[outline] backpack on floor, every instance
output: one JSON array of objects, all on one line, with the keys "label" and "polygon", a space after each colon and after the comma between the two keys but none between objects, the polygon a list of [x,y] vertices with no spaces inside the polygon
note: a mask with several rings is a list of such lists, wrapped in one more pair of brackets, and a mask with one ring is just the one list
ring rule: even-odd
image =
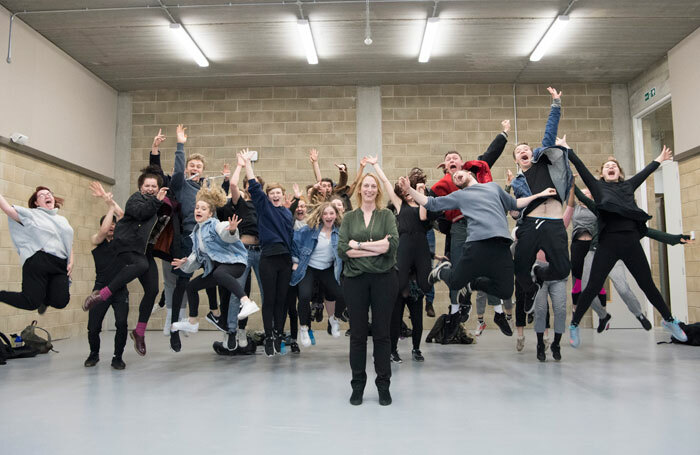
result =
[{"label": "backpack on floor", "polygon": [[39,351],[29,346],[13,347],[8,338],[4,333],[0,332],[0,363],[4,363],[5,360],[21,358],[35,357],[39,352]]},{"label": "backpack on floor", "polygon": [[[42,328],[37,326],[37,321],[35,320],[21,332],[21,336],[24,341],[25,346],[29,346],[36,350],[40,353],[44,354],[50,351],[58,352],[53,349],[52,338],[49,332]],[[46,335],[48,339],[43,339],[40,335],[36,334],[36,329],[43,331]]]},{"label": "backpack on floor", "polygon": [[[692,324],[687,324],[680,322],[679,324],[687,336],[688,340],[684,342],[678,340],[672,336],[670,342],[674,344],[680,344],[694,346],[700,346],[700,321]],[[660,342],[656,344],[666,344],[669,342]]]},{"label": "backpack on floor", "polygon": [[476,339],[468,335],[462,324],[459,324],[454,336],[449,339],[445,339],[445,326],[447,315],[443,313],[436,321],[433,327],[427,336],[425,342],[430,343],[435,342],[443,344],[476,344]]}]

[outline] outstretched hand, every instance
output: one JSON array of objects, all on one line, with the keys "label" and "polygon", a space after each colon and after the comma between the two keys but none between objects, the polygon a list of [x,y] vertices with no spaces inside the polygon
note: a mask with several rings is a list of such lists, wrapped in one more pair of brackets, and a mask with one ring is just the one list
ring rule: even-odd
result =
[{"label": "outstretched hand", "polygon": [[566,135],[565,135],[561,138],[557,137],[555,141],[555,145],[558,146],[565,147],[566,149],[570,149],[566,140]]},{"label": "outstretched hand", "polygon": [[562,94],[562,92],[557,92],[556,89],[555,89],[551,87],[546,88],[551,95],[553,100],[554,99],[560,99]]},{"label": "outstretched hand", "polygon": [[158,192],[156,196],[156,197],[159,201],[163,201],[166,196],[167,192],[170,189],[167,187],[161,187]]},{"label": "outstretched hand", "polygon": [[399,178],[398,182],[399,186],[403,192],[408,192],[410,187],[410,183],[408,178],[404,176],[403,176]]},{"label": "outstretched hand", "polygon": [[510,120],[508,119],[501,121],[501,124],[503,128],[503,132],[507,133],[510,131],[511,127]]},{"label": "outstretched hand", "polygon": [[302,195],[301,191],[297,183],[294,183],[292,187],[293,187],[294,197],[298,199],[299,199],[303,196]]},{"label": "outstretched hand", "polygon": [[187,140],[187,136],[186,131],[187,127],[184,127],[182,124],[178,124],[176,130],[177,142],[180,143],[185,144]]},{"label": "outstretched hand", "polygon": [[174,259],[171,261],[171,265],[176,269],[178,269],[187,262],[187,258],[183,258],[179,259]]},{"label": "outstretched hand", "polygon": [[234,214],[231,218],[230,216],[228,219],[229,224],[228,229],[231,234],[235,233],[241,220],[238,216]]},{"label": "outstretched hand", "polygon": [[155,136],[153,141],[152,148],[157,148],[159,147],[161,143],[165,141],[166,137],[162,132],[162,128],[159,128],[158,134]]},{"label": "outstretched hand", "polygon": [[312,164],[318,161],[318,153],[317,149],[313,148],[309,150],[309,159]]},{"label": "outstretched hand", "polygon": [[376,156],[367,156],[365,157],[366,161],[366,164],[376,165],[378,162],[378,157]]},{"label": "outstretched hand", "polygon": [[673,153],[671,149],[664,145],[661,153],[656,160],[657,161],[661,163],[668,160],[673,160]]}]

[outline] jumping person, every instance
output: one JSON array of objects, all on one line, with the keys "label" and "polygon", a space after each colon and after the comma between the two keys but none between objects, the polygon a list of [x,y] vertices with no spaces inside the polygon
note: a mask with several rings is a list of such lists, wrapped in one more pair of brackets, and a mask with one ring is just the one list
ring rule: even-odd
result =
[{"label": "jumping person", "polygon": [[[480,184],[472,171],[459,170],[453,176],[454,184],[461,190],[442,197],[430,197],[420,194],[409,185],[408,179],[402,177],[399,181],[400,187],[411,195],[415,201],[429,211],[458,210],[467,220],[469,227],[466,241],[462,246],[462,253],[454,268],[449,261],[442,262],[431,271],[429,278],[431,282],[444,281],[451,290],[466,288],[468,292],[480,290],[501,299],[509,299],[513,292],[513,261],[509,247],[512,242],[505,214],[509,211],[525,207],[532,201],[538,198],[549,197],[556,191],[552,188],[548,188],[539,193],[516,200],[505,192],[498,184],[491,182]],[[506,318],[501,312],[500,317]]]},{"label": "jumping person", "polygon": [[[178,331],[197,332],[199,327],[198,321],[199,291],[215,286],[224,287],[240,301],[240,310],[233,308],[239,318],[244,319],[257,310],[257,305],[245,294],[243,286],[237,279],[243,274],[247,265],[247,251],[242,243],[237,229],[240,221],[234,214],[226,223],[216,219],[216,209],[226,204],[226,197],[221,189],[202,188],[197,195],[194,218],[197,224],[191,234],[193,251],[187,258],[174,259],[172,265],[186,273],[192,273],[203,265],[204,273],[189,282],[186,289],[189,303],[189,319],[172,323],[171,328],[171,348],[178,353],[181,347]],[[236,333],[229,329],[225,346],[230,352],[238,348]]]},{"label": "jumping person", "polygon": [[282,355],[283,330],[286,314],[286,298],[292,271],[291,247],[293,227],[292,214],[284,205],[284,188],[278,184],[268,184],[264,192],[257,180],[251,163],[252,153],[246,150],[241,156],[245,162],[246,176],[248,180],[248,190],[258,215],[258,228],[262,247],[260,263],[261,281],[263,292],[262,312],[265,335],[265,352],[268,357],[278,354]]},{"label": "jumping person", "polygon": [[83,310],[87,311],[101,302],[105,302],[116,292],[123,288],[134,279],[138,278],[143,288],[144,293],[139,306],[139,314],[137,326],[130,334],[136,351],[141,356],[146,356],[145,330],[158,294],[158,270],[152,254],[152,247],[164,226],[159,215],[168,187],[161,187],[161,177],[150,168],[145,168],[137,180],[139,191],[131,195],[125,206],[123,218],[118,222],[114,230],[113,247],[118,259],[124,266],[107,285],[89,295],[83,305]]},{"label": "jumping person", "polygon": [[361,405],[367,379],[366,368],[367,342],[370,308],[372,313],[371,329],[374,348],[373,353],[376,376],[375,383],[378,389],[380,406],[391,405],[392,399],[389,391],[391,374],[390,354],[391,348],[390,336],[391,316],[398,289],[397,275],[394,270],[398,245],[398,233],[394,215],[387,209],[380,208],[382,195],[378,177],[367,173],[361,181],[357,200],[359,207],[345,214],[339,233],[338,252],[344,264],[343,291],[350,318],[350,366],[352,371],[350,404]]},{"label": "jumping person", "polygon": [[[648,299],[661,315],[663,319],[662,325],[672,336],[680,341],[687,341],[687,336],[674,318],[655,284],[645,255],[639,240],[647,231],[646,223],[650,217],[647,213],[637,207],[634,198],[634,191],[665,161],[673,159],[672,151],[664,146],[659,156],[642,170],[631,178],[626,179],[618,162],[612,157],[603,163],[601,170],[602,178],[597,180],[573,151],[569,149],[568,156],[591,193],[600,214],[598,225],[599,239],[598,246],[592,265],[588,284],[581,294],[569,329],[571,346],[576,347],[580,346],[579,324],[588,307],[616,262],[621,259],[625,264]],[[565,136],[559,143],[568,149]]]},{"label": "jumping person", "polygon": [[[515,248],[514,261],[516,279],[525,293],[525,313],[533,312],[535,295],[544,281],[555,281],[567,278],[571,270],[568,247],[568,236],[562,220],[563,213],[562,204],[567,201],[573,180],[567,157],[567,149],[556,144],[556,137],[561,111],[561,93],[549,86],[548,90],[552,97],[552,104],[541,147],[534,150],[526,143],[519,144],[513,152],[514,158],[520,169],[511,184],[516,198],[522,198],[550,187],[557,189],[555,193],[546,198],[536,199],[523,210],[521,218],[518,223],[518,241]],[[535,264],[537,252],[543,249],[548,260],[548,266],[539,266]]]},{"label": "jumping person", "polygon": [[64,199],[55,196],[49,188],[39,185],[30,197],[27,208],[11,205],[0,194],[0,209],[7,214],[9,221],[8,225],[12,241],[19,255],[22,268],[22,292],[0,291],[0,301],[17,308],[27,310],[38,310],[39,314],[43,314],[49,306],[60,309],[64,308],[68,305],[70,298],[69,292],[70,276],[73,266],[73,230],[66,218],[58,214],[58,209],[63,205]]},{"label": "jumping person", "polygon": [[[312,345],[311,316],[309,303],[312,298],[314,287],[314,282],[318,282],[328,300],[342,302],[343,298],[340,286],[340,274],[342,270],[342,261],[338,253],[338,233],[342,218],[338,212],[337,208],[329,202],[322,202],[311,213],[306,225],[300,229],[295,231],[292,247],[292,274],[290,286],[298,286],[300,333],[300,343],[305,347]],[[329,313],[329,320],[333,319],[332,325],[337,327],[338,323],[333,313]],[[336,329],[333,335],[340,336]]]},{"label": "jumping person", "polygon": [[[90,237],[93,246],[92,255],[94,260],[96,275],[93,290],[100,289],[109,283],[119,272],[124,265],[119,263],[113,244],[114,230],[119,219],[123,217],[124,213],[120,206],[115,202],[111,193],[105,192],[101,184],[93,181],[90,185],[94,196],[103,198],[108,207],[108,211],[100,220],[100,229]],[[111,364],[112,368],[122,370],[126,366],[122,358],[128,334],[127,320],[129,307],[128,291],[125,287],[116,292],[107,300],[96,305],[89,311],[88,322],[88,340],[90,348],[90,354],[84,363],[85,367],[93,367],[99,362],[100,340],[100,334],[104,318],[110,306],[114,312],[115,323],[114,354]]]}]

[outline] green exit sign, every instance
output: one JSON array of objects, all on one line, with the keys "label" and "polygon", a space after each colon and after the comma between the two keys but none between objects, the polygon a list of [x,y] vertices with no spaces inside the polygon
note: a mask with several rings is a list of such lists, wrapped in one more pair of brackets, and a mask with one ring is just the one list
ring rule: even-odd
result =
[{"label": "green exit sign", "polygon": [[656,89],[654,88],[652,88],[644,94],[644,100],[645,102],[648,101],[656,95]]}]

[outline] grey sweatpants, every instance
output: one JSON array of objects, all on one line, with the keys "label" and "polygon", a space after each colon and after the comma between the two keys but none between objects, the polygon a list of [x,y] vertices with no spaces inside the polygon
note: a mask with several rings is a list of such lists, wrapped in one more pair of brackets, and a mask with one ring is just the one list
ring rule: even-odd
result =
[{"label": "grey sweatpants", "polygon": [[485,293],[481,291],[477,291],[476,300],[476,309],[477,315],[484,315],[487,303],[492,306],[503,304],[504,310],[510,310],[513,308],[513,304],[512,299],[508,299],[502,300],[494,296]]},{"label": "grey sweatpants", "polygon": [[[171,264],[165,260],[161,260],[162,264],[162,273],[164,285],[164,291],[166,307],[168,309],[172,309],[172,298],[174,289],[176,285],[177,276],[172,272]],[[184,296],[183,294],[183,299],[181,307],[181,315],[187,307],[188,302],[186,292]]]},{"label": "grey sweatpants", "polygon": [[[608,276],[623,301],[631,313],[638,317],[643,314],[640,302],[628,284],[628,278],[626,272],[627,269],[622,261],[618,260],[613,267]],[[584,259],[584,264],[581,289],[585,289],[587,285],[590,274],[595,252],[590,250]],[[601,319],[607,316],[607,312],[597,299],[594,299],[591,307]]]},{"label": "grey sweatpants", "polygon": [[[564,334],[566,327],[566,317],[567,285],[568,277],[561,280],[549,281],[544,281],[541,289],[537,294],[534,305],[534,329],[536,333],[544,333],[546,328],[548,304],[548,295],[551,300],[554,319],[554,332],[557,334]],[[546,263],[537,261],[538,266]]]}]

